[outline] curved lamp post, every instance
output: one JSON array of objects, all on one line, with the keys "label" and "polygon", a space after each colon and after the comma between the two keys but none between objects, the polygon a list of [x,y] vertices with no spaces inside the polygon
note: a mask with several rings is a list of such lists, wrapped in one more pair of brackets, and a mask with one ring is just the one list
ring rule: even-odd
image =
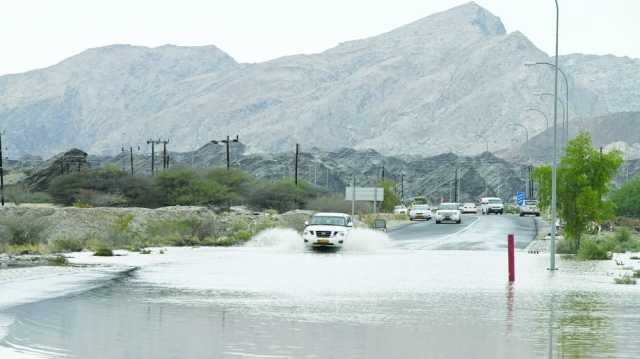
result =
[{"label": "curved lamp post", "polygon": [[545,118],[546,124],[546,129],[550,128],[549,127],[549,121],[548,116],[544,112],[539,109],[531,107],[527,108],[526,107],[525,111],[529,111],[536,112],[540,114]]},{"label": "curved lamp post", "polygon": [[[562,125],[563,131],[564,143],[565,147],[566,147],[568,140],[568,107],[565,101],[564,101],[560,98],[558,98],[558,100],[562,106],[563,118],[563,127]],[[542,98],[546,96],[554,98],[554,93],[544,92],[542,93],[537,93],[535,94],[541,97],[539,98]]]}]

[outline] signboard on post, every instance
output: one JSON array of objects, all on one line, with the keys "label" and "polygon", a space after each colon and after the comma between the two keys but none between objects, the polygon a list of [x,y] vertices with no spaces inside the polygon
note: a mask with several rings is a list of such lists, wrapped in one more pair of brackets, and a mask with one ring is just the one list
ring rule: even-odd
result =
[{"label": "signboard on post", "polygon": [[524,204],[525,198],[525,193],[523,192],[517,192],[516,195],[516,200],[518,205],[521,206]]},{"label": "signboard on post", "polygon": [[372,201],[379,202],[384,201],[384,188],[380,187],[355,187],[355,192],[353,187],[350,186],[345,188],[345,200],[350,201],[354,200],[354,194],[355,196],[355,201]]}]

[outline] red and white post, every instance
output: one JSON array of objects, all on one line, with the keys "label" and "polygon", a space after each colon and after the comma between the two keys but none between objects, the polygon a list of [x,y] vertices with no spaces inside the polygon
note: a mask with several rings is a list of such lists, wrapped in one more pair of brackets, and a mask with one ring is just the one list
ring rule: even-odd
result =
[{"label": "red and white post", "polygon": [[513,234],[509,234],[508,237],[508,274],[509,282],[514,282],[515,280],[515,252],[514,254],[515,249],[514,236]]}]

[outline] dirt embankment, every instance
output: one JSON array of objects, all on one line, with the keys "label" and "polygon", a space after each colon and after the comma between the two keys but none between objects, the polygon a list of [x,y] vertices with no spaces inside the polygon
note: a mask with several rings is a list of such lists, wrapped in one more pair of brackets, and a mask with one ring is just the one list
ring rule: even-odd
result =
[{"label": "dirt embankment", "polygon": [[0,208],[0,239],[4,236],[8,236],[8,226],[1,223],[10,218],[14,221],[28,221],[41,228],[45,241],[51,241],[61,238],[93,236],[108,231],[123,218],[127,218],[128,229],[135,232],[144,232],[145,228],[154,223],[165,221],[188,220],[198,220],[215,226],[222,230],[226,230],[239,221],[251,226],[268,219],[275,226],[287,227],[301,231],[310,212],[306,211],[294,211],[281,214],[262,212],[255,212],[240,208],[227,212],[220,212],[204,207],[175,206],[155,209],[139,208],[85,208],[63,207],[48,208],[28,207],[14,207]]}]

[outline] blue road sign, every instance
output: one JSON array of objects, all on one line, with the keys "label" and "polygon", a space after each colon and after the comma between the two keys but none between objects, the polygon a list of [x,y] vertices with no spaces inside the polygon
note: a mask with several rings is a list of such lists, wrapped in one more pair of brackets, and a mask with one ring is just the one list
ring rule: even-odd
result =
[{"label": "blue road sign", "polygon": [[517,192],[516,195],[517,204],[521,206],[524,204],[525,198],[525,193],[523,192]]}]

